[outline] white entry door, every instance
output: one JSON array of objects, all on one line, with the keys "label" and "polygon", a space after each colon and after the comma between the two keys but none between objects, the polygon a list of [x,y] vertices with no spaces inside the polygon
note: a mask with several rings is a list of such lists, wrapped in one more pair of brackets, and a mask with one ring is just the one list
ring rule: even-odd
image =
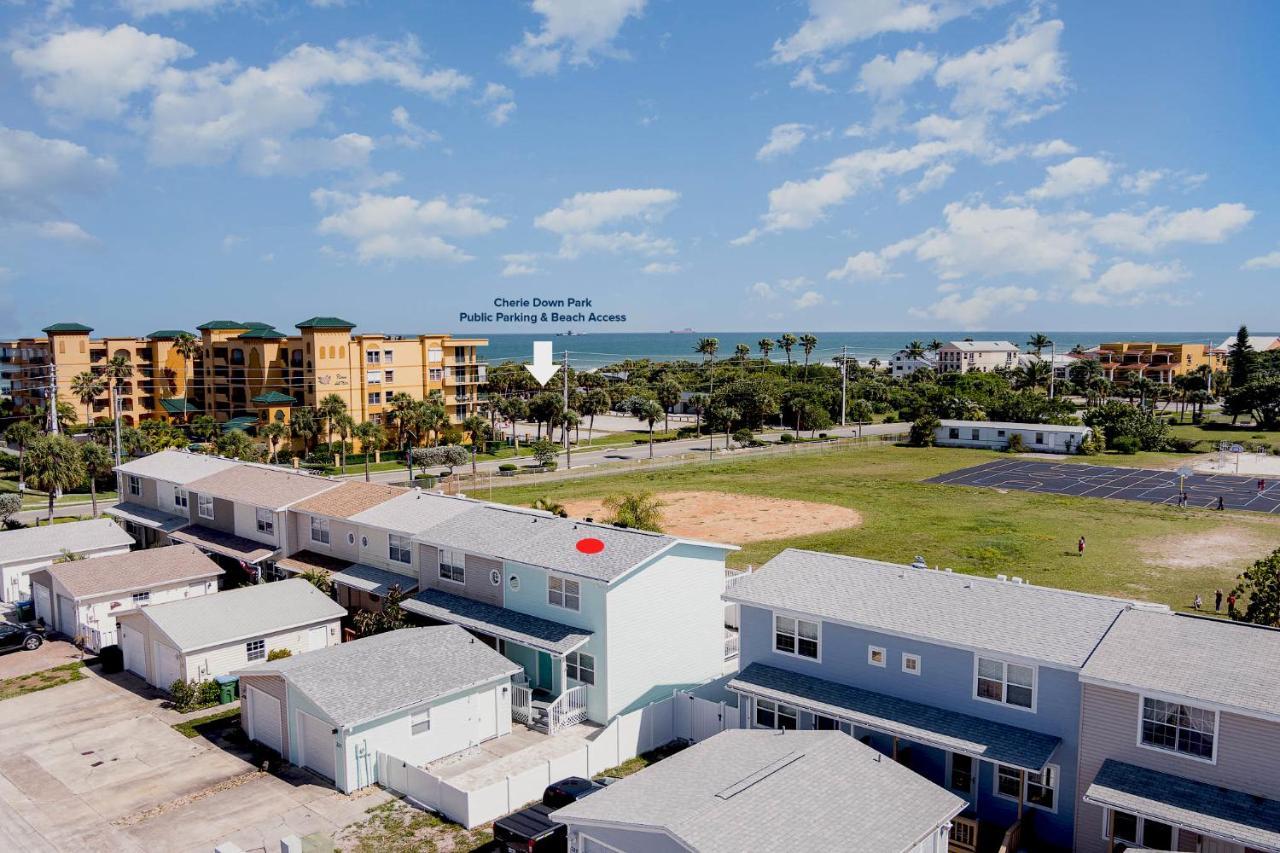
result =
[{"label": "white entry door", "polygon": [[279,700],[259,689],[249,686],[244,693],[250,707],[249,718],[249,733],[251,738],[269,747],[279,753],[283,754],[283,741],[281,729],[281,709]]},{"label": "white entry door", "polygon": [[308,630],[308,639],[307,650],[312,651],[323,648],[327,645],[328,637],[328,631],[327,626],[317,626]]},{"label": "white entry door", "polygon": [[164,690],[168,690],[173,683],[182,678],[178,652],[173,648],[158,642],[153,642],[152,656],[153,660],[153,671],[155,676],[154,685]]},{"label": "white entry door", "polygon": [[300,710],[297,715],[301,734],[302,764],[332,781],[335,777],[334,765],[335,761],[335,738],[330,725]]},{"label": "white entry door", "polygon": [[482,742],[498,736],[497,701],[497,689],[495,688],[483,693],[476,694],[473,698],[475,702],[475,717],[477,725],[477,742]]},{"label": "white entry door", "polygon": [[134,630],[122,628],[122,643],[125,669],[145,679],[146,675],[145,646],[142,634]]}]

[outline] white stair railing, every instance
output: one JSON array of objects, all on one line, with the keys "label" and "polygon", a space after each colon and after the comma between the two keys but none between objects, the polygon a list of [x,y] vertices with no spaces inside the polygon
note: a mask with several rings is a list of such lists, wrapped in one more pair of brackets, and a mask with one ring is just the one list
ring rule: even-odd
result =
[{"label": "white stair railing", "polygon": [[724,659],[727,661],[738,657],[740,649],[740,638],[738,632],[726,632],[724,642]]},{"label": "white stair railing", "polygon": [[526,685],[512,683],[512,700],[511,711],[513,720],[526,725],[533,725],[532,690]]},{"label": "white stair railing", "polygon": [[562,729],[583,722],[586,718],[586,706],[587,702],[586,687],[579,685],[571,688],[564,692],[549,706],[547,716],[549,734],[555,734]]}]

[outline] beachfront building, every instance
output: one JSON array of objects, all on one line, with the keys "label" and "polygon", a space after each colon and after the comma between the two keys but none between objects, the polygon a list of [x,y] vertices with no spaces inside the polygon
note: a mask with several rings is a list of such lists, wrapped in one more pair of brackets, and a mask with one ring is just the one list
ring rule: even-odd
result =
[{"label": "beachfront building", "polygon": [[938,356],[934,351],[926,350],[918,356],[912,355],[910,351],[904,348],[899,350],[889,358],[889,368],[891,375],[897,378],[904,378],[922,369],[937,370]]},{"label": "beachfront building", "polygon": [[985,341],[965,340],[946,343],[937,353],[937,369],[939,373],[970,372],[991,372],[1001,369],[1011,369],[1016,366],[1020,351],[1016,345],[1008,341]]},{"label": "beachfront building", "polygon": [[1032,452],[1072,454],[1080,452],[1082,446],[1092,433],[1090,427],[1079,425],[1034,424],[983,421],[943,420],[935,430],[935,444],[939,446],[964,447],[998,450],[1007,450],[1014,436],[1019,436],[1025,451]]},{"label": "beachfront building", "polygon": [[1123,385],[1139,375],[1159,384],[1170,384],[1175,377],[1195,372],[1204,367],[1216,369],[1225,365],[1225,359],[1206,343],[1124,342],[1109,342],[1086,351],[1085,355],[1098,361],[1105,379]]}]

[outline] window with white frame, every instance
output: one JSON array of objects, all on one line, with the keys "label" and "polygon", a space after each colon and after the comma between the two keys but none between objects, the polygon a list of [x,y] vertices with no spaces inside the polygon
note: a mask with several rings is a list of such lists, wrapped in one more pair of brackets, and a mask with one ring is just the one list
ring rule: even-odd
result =
[{"label": "window with white frame", "polygon": [[838,720],[834,718],[818,714],[813,714],[813,730],[840,730],[840,725]]},{"label": "window with white frame", "polygon": [[374,350],[366,352],[366,360],[367,364],[378,364],[380,361],[380,351]]},{"label": "window with white frame", "polygon": [[902,655],[902,671],[909,674],[915,675],[919,675],[921,670],[921,660],[919,655],[905,652]]},{"label": "window with white frame", "polygon": [[1050,811],[1057,812],[1057,792],[1059,784],[1059,768],[1054,765],[1047,765],[1041,773],[1021,771],[1017,768],[996,764],[996,794],[1001,797],[1018,801],[1021,788],[1023,802],[1030,806]]},{"label": "window with white frame", "polygon": [[1121,811],[1107,809],[1104,813],[1102,837],[1116,842],[1153,850],[1175,850],[1175,828],[1168,824]]},{"label": "window with white frame", "polygon": [[388,556],[391,561],[399,562],[405,564],[411,564],[411,543],[409,537],[402,536],[394,534],[390,534],[388,538]]},{"label": "window with white frame", "polygon": [[330,528],[328,519],[315,516],[311,516],[310,529],[310,537],[312,541],[327,545],[330,544]]},{"label": "window with white frame", "polygon": [[411,734],[414,736],[429,733],[431,728],[431,709],[428,707],[412,711],[410,719],[411,725]]},{"label": "window with white frame", "polygon": [[441,549],[439,553],[439,578],[462,585],[465,581],[465,561],[463,553],[450,549]]},{"label": "window with white frame", "polygon": [[131,597],[134,604],[140,604],[148,602],[150,597],[150,591],[134,592]]},{"label": "window with white frame", "polygon": [[1011,663],[992,658],[977,657],[975,693],[976,698],[1031,710],[1034,706],[1035,672],[1034,667]]},{"label": "window with white frame", "polygon": [[882,668],[886,667],[886,651],[883,647],[869,646],[868,648],[867,661],[870,665]]},{"label": "window with white frame", "polygon": [[265,656],[265,639],[255,639],[246,643],[246,652],[247,660],[251,661],[262,660]]},{"label": "window with white frame", "polygon": [[1021,771],[1016,768],[996,764],[996,780],[995,791],[997,795],[1014,800],[1018,799],[1021,786]]},{"label": "window with white frame", "polygon": [[141,481],[139,477],[132,475],[128,475],[128,491],[131,496],[141,496],[142,492],[141,485]]},{"label": "window with white frame", "polygon": [[174,507],[186,510],[189,508],[189,496],[187,491],[180,487],[174,486]]},{"label": "window with white frame", "polygon": [[383,356],[383,362],[389,364],[393,362],[394,358],[394,350],[384,350],[382,354]]},{"label": "window with white frame", "polygon": [[367,382],[370,384],[380,384],[382,381],[382,371],[367,371]]},{"label": "window with white frame", "polygon": [[1175,752],[1199,759],[1213,761],[1215,753],[1215,735],[1217,724],[1217,712],[1185,704],[1166,701],[1143,696],[1140,743],[1145,746]]},{"label": "window with white frame", "polygon": [[553,606],[575,611],[580,610],[580,586],[578,581],[569,579],[551,574],[548,578],[548,603]]},{"label": "window with white frame", "polygon": [[953,790],[965,793],[972,793],[974,788],[975,770],[975,761],[971,756],[958,753],[951,753],[948,780],[949,787]]},{"label": "window with white frame", "polygon": [[257,531],[266,535],[274,535],[274,513],[268,509],[258,508],[256,511],[256,519]]},{"label": "window with white frame", "polygon": [[794,707],[764,699],[755,699],[755,726],[761,728],[796,730],[798,726],[798,710]]},{"label": "window with white frame", "polygon": [[774,650],[781,653],[818,660],[820,656],[820,627],[818,623],[779,614],[775,614]]},{"label": "window with white frame", "polygon": [[443,353],[442,349],[436,348],[428,348],[428,363],[441,363],[443,359]]},{"label": "window with white frame", "polygon": [[569,679],[590,685],[595,685],[595,674],[594,657],[590,654],[578,652],[571,652],[566,657],[566,675]]},{"label": "window with white frame", "polygon": [[440,382],[443,378],[443,368],[429,368],[428,375],[429,380],[433,382]]},{"label": "window with white frame", "polygon": [[372,391],[374,392],[369,392],[367,396],[369,405],[381,405],[382,399],[381,391]]},{"label": "window with white frame", "polygon": [[198,517],[211,520],[215,517],[213,500],[211,496],[199,494],[197,503]]},{"label": "window with white frame", "polygon": [[390,384],[394,382],[394,370],[389,369],[384,371],[384,383]]}]

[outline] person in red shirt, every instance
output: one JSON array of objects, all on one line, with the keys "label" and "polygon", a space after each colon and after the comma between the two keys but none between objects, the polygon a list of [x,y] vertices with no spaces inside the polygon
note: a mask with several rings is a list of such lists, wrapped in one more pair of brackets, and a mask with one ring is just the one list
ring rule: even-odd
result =
[{"label": "person in red shirt", "polygon": [[1084,536],[1080,536],[1078,543],[1078,555],[1082,558],[1084,557],[1086,545],[1086,541]]}]

